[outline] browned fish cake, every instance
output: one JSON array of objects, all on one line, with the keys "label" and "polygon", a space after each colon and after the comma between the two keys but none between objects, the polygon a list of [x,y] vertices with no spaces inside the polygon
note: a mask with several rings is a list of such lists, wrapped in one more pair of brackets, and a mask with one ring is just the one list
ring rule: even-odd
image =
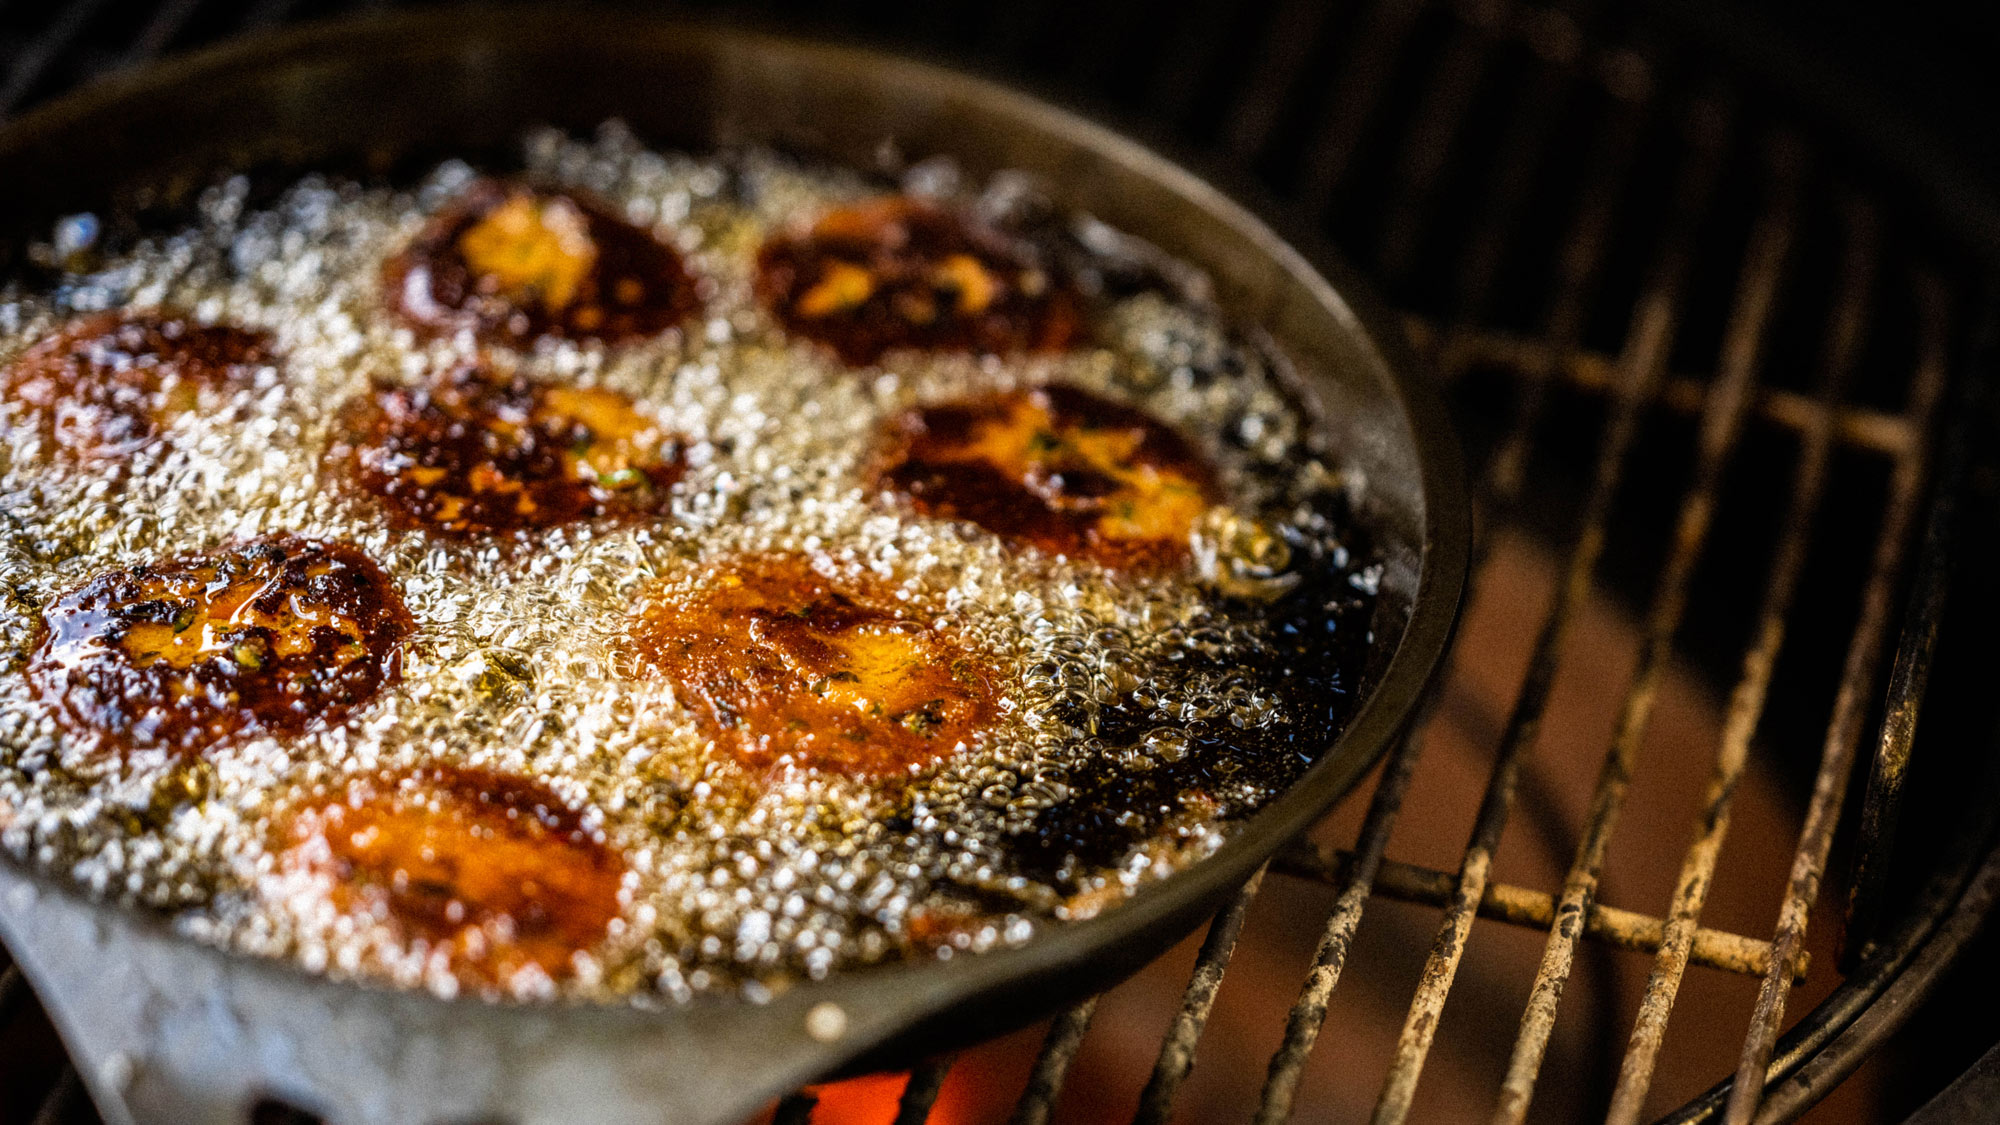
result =
[{"label": "browned fish cake", "polygon": [[894,348],[993,353],[1064,349],[1080,328],[1076,293],[999,234],[938,206],[906,197],[886,197],[825,213],[806,231],[775,236],[759,251],[756,287],[759,298],[791,332],[828,345],[849,365],[866,365]]},{"label": "browned fish cake", "polygon": [[338,913],[368,923],[385,922],[403,948],[444,955],[455,977],[471,986],[509,989],[525,971],[556,981],[572,973],[573,955],[597,947],[620,912],[619,891],[626,865],[615,850],[586,828],[579,814],[547,787],[531,779],[479,769],[439,765],[401,776],[352,782],[344,792],[292,811],[280,835],[280,870],[314,883]]},{"label": "browned fish cake", "polygon": [[1052,385],[1025,391],[979,397],[910,410],[890,422],[872,471],[875,484],[905,497],[919,512],[943,518],[969,520],[1001,536],[1065,555],[1087,557],[1113,567],[1173,566],[1187,557],[1189,532],[1216,498],[1212,469],[1183,436],[1140,410],[1073,387]]},{"label": "browned fish cake", "polygon": [[369,700],[399,672],[399,645],[414,624],[390,581],[372,560],[352,545],[280,536],[98,575],[56,601],[44,612],[41,636],[26,671],[33,688],[73,730],[101,735],[119,749],[161,748],[190,757],[235,735],[293,734],[316,722],[332,722]]},{"label": "browned fish cake", "polygon": [[416,328],[443,335],[469,328],[479,339],[522,346],[543,335],[617,342],[658,333],[685,320],[700,305],[693,281],[676,250],[580,195],[490,179],[473,182],[385,266],[384,287],[392,306]]},{"label": "browned fish cake", "polygon": [[796,555],[745,558],[688,598],[655,606],[638,622],[632,638],[639,659],[666,674],[708,733],[747,767],[761,769],[784,763],[813,770],[872,777],[904,773],[947,756],[972,740],[994,715],[988,671],[946,633],[900,613],[883,591],[855,583],[836,587]]},{"label": "browned fish cake", "polygon": [[177,416],[202,406],[205,398],[246,379],[254,369],[272,361],[266,334],[223,325],[201,325],[183,316],[155,311],[96,313],[73,321],[19,354],[0,381],[0,394],[26,406],[46,439],[80,461],[102,462],[128,456],[152,442]]},{"label": "browned fish cake", "polygon": [[523,377],[503,378],[469,369],[414,387],[384,387],[351,405],[344,416],[346,435],[333,451],[361,488],[383,500],[396,526],[461,535],[546,527],[601,517],[636,519],[662,511],[682,470],[679,442],[617,391],[540,383]]}]

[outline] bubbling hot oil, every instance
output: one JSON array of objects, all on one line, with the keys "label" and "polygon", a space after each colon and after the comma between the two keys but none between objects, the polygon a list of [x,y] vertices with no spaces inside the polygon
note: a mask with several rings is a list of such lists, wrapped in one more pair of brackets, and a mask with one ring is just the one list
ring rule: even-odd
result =
[{"label": "bubbling hot oil", "polygon": [[[516,993],[649,1002],[729,989],[758,1000],[794,980],[899,957],[948,957],[1013,945],[1102,908],[1214,850],[1238,821],[1297,777],[1344,722],[1368,644],[1372,568],[1346,517],[1351,487],[1286,390],[1276,355],[1226,327],[1197,295],[1156,278],[1186,276],[1081,219],[1074,242],[1097,313],[1090,338],[1069,352],[1004,358],[898,353],[855,371],[815,344],[790,340],[753,296],[753,258],[765,237],[804,216],[883,190],[860,175],[746,150],[702,158],[655,153],[614,125],[588,140],[539,133],[525,144],[530,174],[591,193],[676,246],[703,288],[698,319],[632,346],[557,339],[487,358],[538,379],[616,390],[683,440],[686,469],[661,517],[450,541],[396,528],[327,467],[339,407],[379,383],[406,383],[475,359],[470,337],[419,338],[384,312],[379,269],[474,173],[450,162],[407,190],[312,176],[254,208],[241,180],[208,191],[192,226],[110,251],[75,244],[73,219],[43,251],[67,269],[52,289],[10,288],[0,300],[0,361],[82,312],[159,306],[270,333],[274,361],[218,410],[179,416],[114,479],[42,449],[38,428],[0,412],[0,841],[13,855],[108,899],[167,912],[186,935],[324,971],[452,992],[465,986],[446,966],[341,916],[279,856],[274,822],[349,778],[440,766],[530,775],[580,812],[585,829],[625,857],[618,915],[600,946]],[[394,579],[416,623],[398,683],[339,724],[221,746],[203,757],[112,753],[58,727],[22,674],[44,606],[101,571],[277,532],[355,542]],[[807,555],[823,576],[888,590],[911,619],[943,623],[995,671],[996,719],[970,747],[900,779],[852,779],[801,769],[754,775],[711,746],[671,688],[633,662],[624,632],[648,605],[701,588],[734,558],[771,551]],[[1191,564],[1165,573],[1124,573],[1021,549],[971,527],[917,517],[866,492],[864,470],[881,426],[916,405],[1053,381],[1135,404],[1180,430],[1215,464],[1223,503],[1198,525]],[[966,202],[992,211],[1021,205],[1020,183],[1004,176]],[[929,165],[908,178],[913,191],[952,190],[950,171]]]}]

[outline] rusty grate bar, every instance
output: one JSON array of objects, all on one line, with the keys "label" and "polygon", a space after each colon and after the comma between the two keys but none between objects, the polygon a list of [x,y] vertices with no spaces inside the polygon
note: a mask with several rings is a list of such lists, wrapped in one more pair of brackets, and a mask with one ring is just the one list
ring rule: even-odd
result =
[{"label": "rusty grate bar", "polygon": [[[1584,912],[1582,934],[1617,949],[1656,954],[1665,938],[1666,921],[1658,917],[1592,902]],[[1727,972],[1761,977],[1769,968],[1771,944],[1766,940],[1710,929],[1695,932],[1691,956],[1694,963]],[[1447,905],[1453,894],[1454,874],[1387,859],[1381,861],[1371,889],[1375,896],[1434,906]],[[1528,928],[1548,929],[1558,916],[1557,898],[1549,893],[1507,884],[1488,883],[1476,910],[1479,917]],[[1287,875],[1344,887],[1356,855],[1343,849],[1325,853],[1301,843],[1278,854],[1271,869]],[[1804,980],[1810,967],[1810,956],[1802,954],[1794,967],[1795,980]]]},{"label": "rusty grate bar", "polygon": [[[1515,423],[1488,465],[1483,498],[1491,510],[1495,499],[1511,506],[1522,487],[1534,435],[1545,410],[1552,376],[1563,368],[1558,359],[1577,351],[1583,333],[1589,294],[1601,270],[1618,207],[1619,190],[1635,163],[1646,107],[1640,102],[1625,102],[1594,150],[1582,206],[1566,240],[1558,264],[1558,292],[1545,324],[1545,336],[1551,346],[1514,368],[1524,379]],[[1456,326],[1446,338],[1439,365],[1448,380],[1463,373],[1465,367],[1452,359],[1462,349],[1452,346],[1459,340],[1480,338]]]},{"label": "rusty grate bar", "polygon": [[[1460,376],[1472,366],[1486,363],[1527,378],[1552,370],[1577,389],[1599,393],[1609,392],[1618,378],[1618,361],[1599,352],[1577,349],[1559,349],[1551,343],[1504,333],[1437,329],[1429,319],[1411,315],[1403,317],[1405,331],[1419,348],[1435,352],[1437,365],[1446,376]],[[1906,416],[1851,404],[1835,412],[1833,433],[1838,441],[1861,450],[1894,457],[1903,455],[1921,440],[1920,429]],[[1766,386],[1755,391],[1751,409],[1763,420],[1803,434],[1817,424],[1824,406],[1816,396]],[[1656,404],[1682,414],[1698,414],[1705,402],[1707,379],[1689,373],[1673,373],[1665,377]]]},{"label": "rusty grate bar", "polygon": [[1607,1117],[1608,1125],[1629,1125],[1638,1121],[1685,968],[1696,956],[1698,924],[1729,827],[1735,793],[1748,761],[1751,739],[1761,718],[1770,680],[1785,638],[1786,624],[1823,500],[1832,453],[1836,413],[1860,351],[1874,271],[1875,239],[1872,216],[1858,202],[1848,208],[1842,271],[1821,378],[1821,408],[1815,423],[1806,430],[1784,522],[1784,535],[1768,581],[1754,641],[1744,655],[1741,672],[1729,703],[1715,765],[1674,890],[1665,933],[1636,1018]]},{"label": "rusty grate bar", "polygon": [[[1842,963],[1857,962],[1871,950],[1884,908],[1889,862],[1918,720],[1950,580],[1948,545],[1953,540],[1957,509],[1957,481],[1963,477],[1970,454],[1970,442],[1955,434],[1946,453],[1941,485],[1931,509],[1924,535],[1926,562],[1917,577],[1906,614],[1907,626],[1892,670],[1885,717],[1862,806],[1846,926],[1842,935]],[[1984,396],[1969,378],[1959,404],[1962,419],[1977,416]],[[1937,279],[1921,276],[1918,287],[1929,307],[1940,310],[1946,305]]]},{"label": "rusty grate bar", "polygon": [[[1315,961],[1288,1016],[1284,1039],[1271,1060],[1256,1117],[1257,1125],[1274,1125],[1288,1118],[1306,1060],[1310,1055],[1366,905],[1381,869],[1387,842],[1422,747],[1424,728],[1421,719],[1407,740],[1392,752],[1362,825],[1359,848],[1315,954]],[[1583,204],[1566,236],[1560,264],[1560,286],[1547,323],[1550,338],[1573,346],[1581,335],[1586,295],[1602,263],[1621,184],[1631,168],[1643,106],[1627,102],[1613,127],[1594,148],[1585,182]],[[1524,370],[1528,380],[1510,432],[1481,484],[1481,507],[1502,511],[1517,502],[1528,454],[1545,399],[1548,366]],[[1482,287],[1466,293],[1468,317],[1484,302],[1488,293]],[[1488,540],[1475,543],[1474,597]],[[1505,231],[1493,222],[1486,237],[1496,253]]]},{"label": "rusty grate bar", "polygon": [[1312,48],[1333,5],[1322,0],[1292,0],[1278,9],[1261,43],[1257,57],[1260,62],[1222,131],[1222,148],[1240,159],[1249,160],[1265,147],[1285,103],[1306,68]]},{"label": "rusty grate bar", "polygon": [[[1939,918],[1938,928],[1864,1010],[1860,1011],[1829,1047],[1799,1059],[1789,1044],[1781,1044],[1794,1066],[1782,1082],[1764,1090],[1757,1121],[1778,1123],[1798,1116],[1854,1071],[1864,1056],[1896,1030],[1903,1014],[1919,1004],[1991,917],[2000,883],[2000,851],[1990,850],[1994,820],[1990,804],[1970,810],[1969,839],[1986,842],[1984,859],[1975,861],[1976,852],[1964,860],[1962,892],[1950,914]],[[1902,649],[1924,642],[1923,637],[1938,621],[1922,590],[1955,565],[1951,529],[1959,497],[1965,493],[1972,474],[1974,444],[1990,440],[1989,385],[1985,380],[1997,327],[1991,302],[1993,278],[1981,285],[1987,296],[1978,305],[1983,311],[1971,342],[1981,355],[1978,372],[1962,380],[1949,426],[1943,426],[1942,453],[1929,504],[1929,517],[1917,559],[1916,590],[1905,608],[1899,642]],[[1909,683],[1910,696],[1892,682],[1888,703],[1890,711],[1916,708],[1922,685]],[[1979,773],[1980,792],[1991,793],[2000,765],[1989,758]],[[1957,747],[1976,757],[1992,745],[1991,737],[1981,745],[1959,740]],[[1918,289],[1937,280],[1919,273]],[[1939,289],[1937,310],[1947,310]]]},{"label": "rusty grate bar", "polygon": [[164,52],[186,25],[205,0],[169,0],[155,8],[153,15],[117,65],[121,67],[135,66]]},{"label": "rusty grate bar", "polygon": [[1496,25],[1512,14],[1507,0],[1476,0],[1460,5],[1446,48],[1406,136],[1396,164],[1398,183],[1384,223],[1378,261],[1384,278],[1393,284],[1407,278],[1413,271],[1431,200],[1443,179],[1442,171],[1453,142],[1485,76],[1493,51],[1501,44],[1494,33]]},{"label": "rusty grate bar", "polygon": [[1334,189],[1343,180],[1381,91],[1388,86],[1397,58],[1422,7],[1422,0],[1377,0],[1370,7],[1337,82],[1332,84],[1318,119],[1324,123],[1311,144],[1311,157],[1305,166],[1301,195],[1319,207],[1331,206]]},{"label": "rusty grate bar", "polygon": [[924,1062],[911,1071],[900,1097],[893,1125],[925,1125],[955,1058],[947,1055]]},{"label": "rusty grate bar", "polygon": [[772,1125],[811,1125],[812,1116],[818,1101],[817,1096],[801,1091],[787,1096],[779,1101],[773,1114]]},{"label": "rusty grate bar", "polygon": [[0,120],[4,120],[33,89],[52,65],[59,60],[104,4],[104,0],[72,0],[61,8],[55,20],[40,32],[29,47],[9,61],[4,83],[0,83]]},{"label": "rusty grate bar", "polygon": [[1062,1087],[1069,1067],[1087,1032],[1099,998],[1091,997],[1065,1011],[1053,1021],[1021,1097],[1010,1120],[1010,1125],[1046,1125]]},{"label": "rusty grate bar", "polygon": [[[1534,184],[1535,174],[1553,135],[1564,93],[1570,88],[1582,38],[1574,20],[1559,11],[1545,10],[1527,22],[1526,43],[1539,62],[1521,108],[1511,116],[1509,129],[1499,148],[1504,160],[1485,199],[1484,214],[1466,249],[1457,277],[1452,324],[1453,336],[1466,325],[1476,323],[1488,304],[1503,254]],[[1609,193],[1591,193],[1589,199],[1603,198]],[[1626,135],[1621,142],[1631,148],[1632,137]]]},{"label": "rusty grate bar", "polygon": [[9,961],[0,970],[0,1024],[10,1020],[20,1004],[29,997],[29,991],[19,967]]},{"label": "rusty grate bar", "polygon": [[44,1097],[32,1119],[32,1125],[58,1125],[71,1119],[83,1094],[79,1076],[73,1066],[64,1065],[49,1093]]},{"label": "rusty grate bar", "polygon": [[[1920,448],[1897,462],[1892,475],[1890,499],[1863,596],[1861,614],[1845,658],[1843,672],[1773,941],[1775,962],[1760,988],[1726,1110],[1727,1125],[1748,1125],[1757,1110],[1785,1007],[1787,989],[1777,967],[1798,953],[1831,846],[1862,730],[1890,613],[1890,605],[1928,468],[1928,449]],[[1929,430],[1946,378],[1946,315],[1942,293],[1934,287],[1920,287],[1921,350],[1908,411],[1923,433]]]},{"label": "rusty grate bar", "polygon": [[1757,227],[1738,283],[1737,302],[1724,340],[1721,371],[1710,390],[1697,443],[1697,464],[1676,518],[1672,542],[1645,623],[1639,663],[1622,703],[1613,738],[1591,798],[1584,834],[1564,883],[1493,1117],[1494,1125],[1517,1125],[1525,1119],[1565,987],[1570,976],[1583,918],[1594,899],[1675,640],[1684,616],[1695,571],[1705,552],[1721,488],[1739,439],[1793,233],[1802,153],[1794,141],[1781,137],[1771,145],[1771,199]]},{"label": "rusty grate bar", "polygon": [[1360,836],[1361,849],[1348,868],[1348,879],[1337,898],[1317,948],[1314,963],[1288,1015],[1283,1040],[1270,1062],[1254,1120],[1257,1125],[1277,1125],[1289,1117],[1299,1080],[1326,1016],[1329,999],[1339,980],[1359,922],[1373,888],[1393,824],[1415,770],[1424,735],[1420,725],[1392,749],[1365,816]]},{"label": "rusty grate bar", "polygon": [[1180,1005],[1141,1097],[1134,1119],[1135,1125],[1153,1125],[1167,1120],[1176,1091],[1194,1064],[1197,1046],[1243,926],[1244,917],[1261,884],[1265,872],[1261,867],[1238,893],[1229,906],[1214,919],[1203,942]]},{"label": "rusty grate bar", "polygon": [[1602,442],[1590,495],[1554,602],[1533,643],[1527,674],[1508,718],[1493,770],[1462,859],[1453,895],[1410,1006],[1373,1118],[1375,1125],[1395,1125],[1406,1119],[1481,898],[1498,842],[1512,806],[1520,756],[1534,742],[1553,686],[1556,661],[1576,609],[1587,594],[1605,539],[1608,520],[1642,416],[1664,374],[1669,348],[1678,322],[1681,291],[1691,264],[1693,240],[1721,170],[1728,112],[1711,99],[1698,105],[1688,121],[1691,152],[1677,182],[1675,211],[1645,291],[1635,309],[1614,416]]}]

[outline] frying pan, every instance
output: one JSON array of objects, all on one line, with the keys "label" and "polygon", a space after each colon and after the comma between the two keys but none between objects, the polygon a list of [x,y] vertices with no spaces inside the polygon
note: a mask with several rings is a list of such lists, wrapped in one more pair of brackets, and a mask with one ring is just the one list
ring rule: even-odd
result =
[{"label": "frying pan", "polygon": [[313,27],[234,44],[84,90],[0,131],[0,182],[11,197],[0,218],[0,260],[19,260],[26,240],[64,214],[172,207],[228,171],[332,169],[382,173],[441,155],[506,151],[533,124],[584,130],[617,116],[654,146],[690,148],[761,142],[869,168],[890,151],[909,161],[947,154],[975,179],[1002,168],[1028,172],[1060,203],[1090,213],[1207,271],[1230,318],[1266,330],[1297,367],[1297,392],[1363,485],[1356,508],[1384,563],[1371,655],[1350,720],[1301,779],[1237,828],[1217,853],[1088,921],[1054,927],[1019,948],[939,962],[889,964],[799,985],[763,1003],[713,998],[661,1010],[455,1000],[334,981],[179,939],[161,920],[94,903],[34,872],[0,861],[0,933],[49,1011],[107,1121],[241,1122],[258,1098],[274,1097],[343,1122],[737,1121],[783,1091],[838,1071],[914,1059],[1029,1022],[1132,973],[1216,910],[1265,858],[1331,807],[1399,736],[1449,639],[1468,565],[1470,523],[1462,464],[1440,403],[1416,381],[1392,325],[1339,269],[1315,264],[1210,185],[1117,133],[983,80],[871,52],[614,13],[533,10],[434,12]]}]

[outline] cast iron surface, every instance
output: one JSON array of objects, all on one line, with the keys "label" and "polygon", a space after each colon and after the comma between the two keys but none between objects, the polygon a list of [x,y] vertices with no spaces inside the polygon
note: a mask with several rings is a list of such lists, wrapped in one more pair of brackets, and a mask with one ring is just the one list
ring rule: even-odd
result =
[{"label": "cast iron surface", "polygon": [[[631,17],[520,11],[430,14],[316,28],[237,44],[91,89],[38,111],[0,133],[0,171],[16,197],[12,246],[63,212],[182,202],[225,170],[332,167],[382,171],[452,152],[503,152],[527,126],[546,123],[582,130],[617,116],[657,146],[773,143],[860,165],[946,153],[976,176],[1006,167],[1035,174],[1061,203],[1090,212],[1207,269],[1230,316],[1270,331],[1304,372],[1302,392],[1368,486],[1362,513],[1388,564],[1367,698],[1318,764],[1211,858],[1097,919],[1050,932],[1022,949],[951,962],[892,966],[797,988],[762,1006],[716,1001],[663,1012],[500,1006],[342,985],[180,942],[154,921],[88,903],[21,869],[0,865],[0,930],[48,1006],[107,1119],[235,1120],[263,1093],[359,1122],[434,1119],[576,1120],[734,1120],[776,1094],[846,1064],[938,1050],[1033,1020],[1136,969],[1213,911],[1259,864],[1348,790],[1399,733],[1445,648],[1465,577],[1470,529],[1462,467],[1440,405],[1417,385],[1386,321],[1343,271],[1324,272],[1218,191],[1127,139],[989,83],[872,53]],[[838,1036],[813,1038],[805,1013],[836,1004],[845,1020]]]}]

